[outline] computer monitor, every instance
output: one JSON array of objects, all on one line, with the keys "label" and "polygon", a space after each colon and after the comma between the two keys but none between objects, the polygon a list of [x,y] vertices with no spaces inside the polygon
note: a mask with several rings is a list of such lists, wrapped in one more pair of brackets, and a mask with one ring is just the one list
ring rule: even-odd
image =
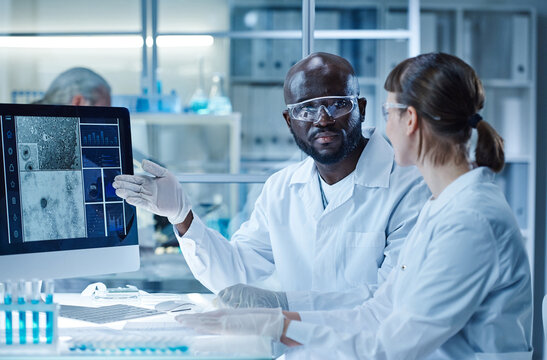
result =
[{"label": "computer monitor", "polygon": [[112,183],[116,174],[133,174],[129,113],[125,108],[0,104],[0,119],[2,156],[0,162],[0,280],[18,280],[66,278],[138,270],[139,258],[136,213],[135,208],[116,196]]}]

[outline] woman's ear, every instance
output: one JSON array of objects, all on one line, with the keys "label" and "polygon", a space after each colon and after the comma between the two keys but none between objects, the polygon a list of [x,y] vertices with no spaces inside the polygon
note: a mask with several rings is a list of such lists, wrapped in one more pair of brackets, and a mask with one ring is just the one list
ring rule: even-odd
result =
[{"label": "woman's ear", "polygon": [[419,127],[418,124],[419,118],[418,120],[418,115],[416,110],[413,106],[409,106],[406,111],[408,116],[405,122],[406,129],[406,133],[408,136],[415,134]]}]

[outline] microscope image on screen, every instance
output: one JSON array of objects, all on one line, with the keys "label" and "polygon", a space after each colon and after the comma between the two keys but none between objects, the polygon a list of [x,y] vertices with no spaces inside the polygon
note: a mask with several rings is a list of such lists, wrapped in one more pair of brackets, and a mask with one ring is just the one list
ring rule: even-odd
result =
[{"label": "microscope image on screen", "polygon": [[4,155],[9,163],[5,170],[8,185],[10,241],[19,242],[30,242],[51,240],[119,237],[126,234],[126,214],[123,200],[116,195],[112,184],[116,175],[122,174],[121,151],[118,119],[105,118],[54,117],[42,116],[6,116],[1,123],[6,129],[4,139],[7,143]]},{"label": "microscope image on screen", "polygon": [[81,170],[81,165],[80,146],[79,139],[78,118],[26,117],[17,117],[17,139],[20,163],[21,170],[55,170]]},{"label": "microscope image on screen", "polygon": [[77,118],[20,117],[16,117],[17,145],[20,177],[23,236],[23,242],[86,237],[86,229],[82,172],[79,137],[79,123]]}]

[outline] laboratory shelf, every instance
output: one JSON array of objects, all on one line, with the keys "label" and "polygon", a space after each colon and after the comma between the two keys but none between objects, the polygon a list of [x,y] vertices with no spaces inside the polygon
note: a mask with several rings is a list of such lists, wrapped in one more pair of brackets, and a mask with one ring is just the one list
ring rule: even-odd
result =
[{"label": "laboratory shelf", "polygon": [[533,82],[531,81],[519,81],[508,79],[482,79],[482,84],[483,82],[484,87],[507,88],[528,88],[533,86]]},{"label": "laboratory shelf", "polygon": [[529,163],[532,161],[532,157],[527,155],[519,155],[505,154],[505,162],[508,163]]}]

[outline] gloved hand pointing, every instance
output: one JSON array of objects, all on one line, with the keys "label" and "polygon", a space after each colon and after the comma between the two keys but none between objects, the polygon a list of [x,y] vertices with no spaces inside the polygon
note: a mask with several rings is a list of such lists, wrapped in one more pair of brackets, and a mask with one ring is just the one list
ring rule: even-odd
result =
[{"label": "gloved hand pointing", "polygon": [[154,176],[142,175],[120,175],[116,176],[112,186],[116,189],[116,195],[126,200],[128,203],[144,209],[161,216],[166,216],[171,224],[177,224],[183,222],[191,209],[190,203],[182,189],[181,185],[173,174],[166,169],[148,160],[142,160],[142,169]]},{"label": "gloved hand pointing", "polygon": [[275,308],[279,307],[284,310],[288,310],[288,303],[286,295],[284,292],[275,292],[243,284],[236,284],[224,289],[218,293],[218,298],[223,304],[233,308]]}]

